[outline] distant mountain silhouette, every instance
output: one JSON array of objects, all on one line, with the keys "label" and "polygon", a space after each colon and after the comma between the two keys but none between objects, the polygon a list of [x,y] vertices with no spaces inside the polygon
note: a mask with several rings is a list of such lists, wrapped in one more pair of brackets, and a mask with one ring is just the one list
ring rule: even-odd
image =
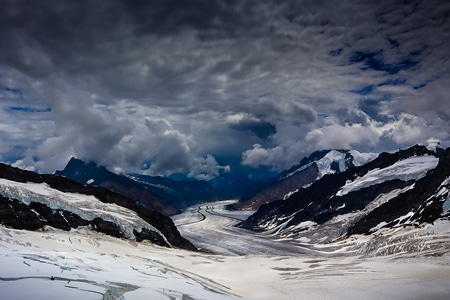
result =
[{"label": "distant mountain silhouette", "polygon": [[217,188],[202,180],[186,180],[176,181],[171,179],[158,176],[134,175],[122,175],[116,174],[108,170],[104,166],[99,166],[92,162],[87,163],[76,158],[72,158],[64,169],[55,173],[57,175],[63,176],[86,185],[104,187],[123,195],[133,200],[139,205],[162,213],[168,215],[172,215],[181,212],[186,208],[196,204],[210,201],[228,199],[232,194],[228,192],[226,188]]}]

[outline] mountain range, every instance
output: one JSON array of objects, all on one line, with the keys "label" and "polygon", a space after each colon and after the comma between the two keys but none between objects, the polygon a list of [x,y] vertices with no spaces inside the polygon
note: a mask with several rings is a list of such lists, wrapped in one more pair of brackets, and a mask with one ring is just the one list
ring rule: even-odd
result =
[{"label": "mountain range", "polygon": [[[52,298],[83,299],[225,299],[279,299],[332,297],[341,299],[360,298],[378,299],[382,295],[394,299],[448,299],[450,274],[448,266],[450,243],[450,148],[436,152],[418,145],[393,153],[382,153],[365,164],[346,151],[334,150],[318,152],[303,160],[300,165],[281,173],[272,183],[289,179],[309,168],[310,182],[297,187],[279,185],[279,199],[261,205],[257,211],[226,209],[234,200],[197,204],[170,218],[149,208],[164,194],[164,201],[155,203],[170,204],[176,211],[193,202],[184,201],[189,194],[217,197],[216,188],[202,182],[174,182],[170,180],[136,175],[117,175],[97,165],[72,159],[65,171],[80,182],[55,174],[39,174],[0,164],[0,282],[2,295],[8,299]],[[107,186],[118,186],[122,188],[121,194],[110,190]],[[128,194],[141,196],[133,199],[125,196],[128,185],[132,191]]]},{"label": "mountain range", "polygon": [[93,162],[86,162],[72,157],[65,168],[60,171],[56,171],[56,175],[62,176],[86,185],[102,187],[109,189],[133,200],[137,205],[168,215],[179,213],[188,207],[199,203],[232,198],[237,196],[234,185],[223,187],[216,187],[203,180],[173,180],[165,177],[134,174],[117,174],[110,171],[103,166],[99,166]]},{"label": "mountain range", "polygon": [[341,173],[325,175],[310,185],[300,189],[284,200],[278,200],[262,205],[256,212],[238,226],[251,230],[294,238],[303,238],[311,242],[330,242],[356,234],[371,234],[389,228],[400,228],[408,226],[420,226],[425,223],[432,223],[441,218],[448,218],[450,201],[450,148],[439,152],[440,156],[424,147],[418,145],[393,153],[382,153],[375,159],[369,163],[351,168]]},{"label": "mountain range", "polygon": [[[432,151],[423,146],[416,145],[410,148],[393,153],[382,153],[373,160],[374,154],[362,154],[356,151],[334,150],[316,152],[302,160],[300,164],[282,173],[264,186],[254,191],[253,198],[266,199],[260,208],[237,226],[254,231],[321,243],[335,241],[356,234],[372,234],[387,228],[397,228],[432,223],[441,218],[448,218],[450,211],[450,148],[438,151]],[[88,163],[72,158],[64,170],[51,174],[39,174],[0,164],[0,220],[3,225],[15,228],[33,230],[45,228],[49,226],[65,230],[75,230],[82,225],[109,235],[139,241],[148,240],[162,246],[171,246],[194,250],[195,246],[181,236],[171,219],[160,212],[173,214],[195,204],[224,198],[226,193],[204,181],[175,181],[167,178],[138,175],[119,175],[93,163]],[[254,207],[262,202],[255,201],[248,207]]]},{"label": "mountain range", "polygon": [[257,182],[250,186],[240,198],[238,202],[230,207],[239,210],[243,209],[253,210],[257,209],[262,205],[273,201],[287,198],[291,194],[321,178],[327,174],[339,173],[356,166],[360,166],[374,159],[378,155],[374,153],[361,153],[355,150],[323,150],[314,152],[309,157],[304,157],[299,164],[292,167],[288,170],[281,172],[279,175],[264,182]]}]

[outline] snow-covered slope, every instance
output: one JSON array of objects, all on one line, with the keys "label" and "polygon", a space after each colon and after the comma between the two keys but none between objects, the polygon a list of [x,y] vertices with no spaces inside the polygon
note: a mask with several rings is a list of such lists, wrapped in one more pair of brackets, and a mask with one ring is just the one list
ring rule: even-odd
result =
[{"label": "snow-covered slope", "polygon": [[[17,230],[0,226],[0,281],[1,299],[15,300],[32,299],[84,299],[89,300],[112,299],[135,300],[141,299],[164,300],[252,299],[256,300],[275,299],[380,299],[380,295],[388,299],[446,299],[450,292],[450,269],[448,265],[450,254],[450,228],[447,223],[418,229],[414,228],[395,232],[381,234],[375,237],[357,236],[346,240],[317,247],[315,254],[271,255],[245,255],[237,256],[209,254],[155,246],[147,242],[139,243],[107,236],[83,227],[70,231],[63,231],[48,227],[40,231]],[[215,217],[208,225],[219,228],[217,235],[209,237],[217,240],[225,239]],[[206,225],[201,222],[196,225],[200,235]],[[271,244],[284,243],[283,239],[276,239]],[[298,245],[305,248],[305,242]],[[250,232],[247,238],[252,241]],[[226,220],[222,224],[230,223]]]},{"label": "snow-covered slope", "polygon": [[392,165],[385,168],[371,170],[361,177],[356,178],[353,181],[349,180],[336,194],[336,196],[342,196],[351,192],[355,191],[388,181],[397,179],[402,181],[417,180],[423,178],[429,170],[434,169],[438,163],[438,158],[434,156],[426,155],[425,156],[411,157],[397,162]]},{"label": "snow-covered slope", "polygon": [[[96,300],[103,299],[128,299],[238,299],[228,288],[205,277],[200,276],[187,269],[180,269],[170,263],[177,255],[182,257],[189,252],[175,251],[171,252],[166,248],[155,247],[147,243],[139,244],[103,235],[84,227],[69,232],[65,232],[49,227],[40,232],[22,231],[0,227],[0,282],[1,298],[11,300],[34,299]],[[203,262],[208,263],[208,257]]]}]

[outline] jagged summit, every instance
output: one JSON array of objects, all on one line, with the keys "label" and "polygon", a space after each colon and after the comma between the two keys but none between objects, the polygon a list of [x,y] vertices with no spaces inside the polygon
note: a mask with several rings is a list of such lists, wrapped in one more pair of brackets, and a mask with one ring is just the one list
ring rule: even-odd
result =
[{"label": "jagged summit", "polygon": [[164,198],[165,194],[163,193],[158,194],[157,192],[152,189],[147,189],[138,182],[122,175],[111,172],[104,167],[100,166],[93,162],[86,162],[72,157],[64,169],[64,170],[55,172],[56,175],[62,176],[86,185],[103,187],[123,195],[133,200],[139,205],[162,213],[168,215],[179,212],[178,211],[172,202],[176,202],[171,199]]}]

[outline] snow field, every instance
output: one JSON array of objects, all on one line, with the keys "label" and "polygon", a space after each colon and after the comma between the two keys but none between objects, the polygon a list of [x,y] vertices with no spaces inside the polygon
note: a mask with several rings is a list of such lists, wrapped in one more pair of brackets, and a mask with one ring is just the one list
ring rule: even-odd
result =
[{"label": "snow field", "polygon": [[0,227],[0,287],[3,296],[10,300],[21,299],[155,299],[362,299],[377,299],[381,298],[400,299],[424,298],[442,299],[450,293],[450,274],[448,250],[443,256],[429,257],[407,255],[367,258],[355,256],[330,257],[303,255],[289,256],[267,255],[237,256],[215,255],[159,247],[146,243],[137,243],[100,234],[84,228],[72,233],[55,230],[31,232]]}]

